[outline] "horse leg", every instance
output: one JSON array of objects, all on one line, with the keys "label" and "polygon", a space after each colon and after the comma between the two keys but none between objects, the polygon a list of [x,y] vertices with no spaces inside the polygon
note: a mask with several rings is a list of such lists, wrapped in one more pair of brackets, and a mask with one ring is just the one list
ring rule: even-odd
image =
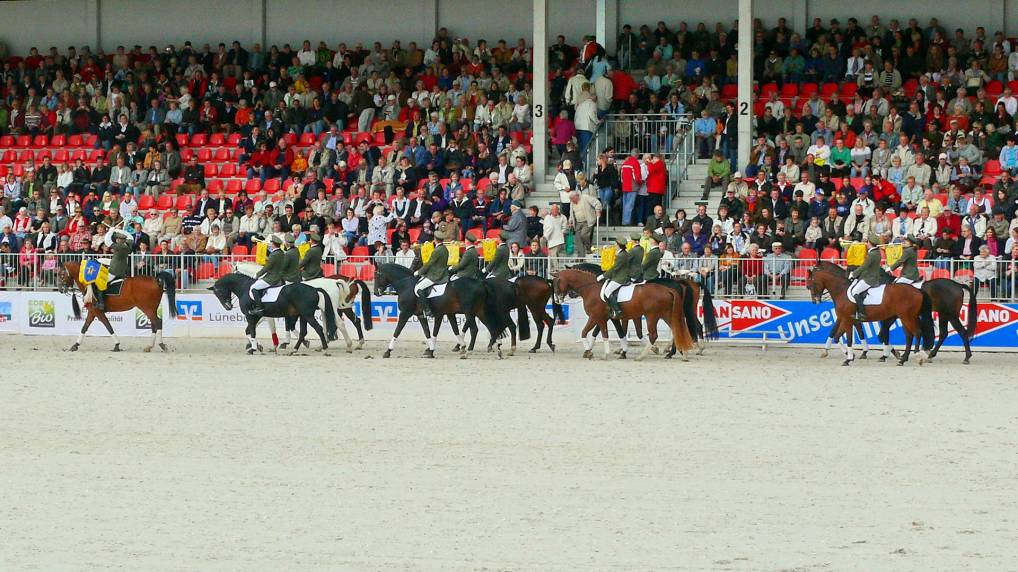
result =
[{"label": "horse leg", "polygon": [[479,330],[475,318],[471,317],[465,323],[465,328],[470,334],[470,342],[468,346],[468,351],[473,352],[474,350]]},{"label": "horse leg", "polygon": [[119,352],[121,351],[119,338],[115,332],[105,313],[100,311],[101,312],[96,312],[96,316],[99,320],[106,328],[108,332],[112,337],[114,341],[114,345],[113,352]]},{"label": "horse leg", "polygon": [[353,353],[353,341],[343,319],[342,311],[337,311],[337,326],[343,336],[346,346],[346,353]]},{"label": "horse leg", "polygon": [[616,353],[620,359],[627,359],[628,345],[628,333],[629,321],[625,319],[617,320],[617,328],[619,331],[619,340],[620,348]]},{"label": "horse leg", "polygon": [[157,312],[155,318],[155,322],[157,325],[155,331],[155,341],[158,346],[163,352],[167,352],[168,348],[163,341],[163,327],[164,325],[162,319],[158,317],[158,313]]},{"label": "horse leg", "polygon": [[891,320],[885,320],[881,322],[878,338],[882,345],[882,354],[878,361],[885,362],[889,357],[895,353],[895,350],[890,346],[889,339],[890,336],[889,331],[890,325],[894,322]]},{"label": "horse leg", "polygon": [[589,335],[596,325],[593,320],[594,319],[588,317],[588,320],[581,332],[581,337],[584,347],[583,357],[589,359],[593,356],[592,352],[593,340]]},{"label": "horse leg", "polygon": [[648,334],[645,346],[640,355],[636,359],[636,361],[643,361],[651,352],[655,345],[658,335],[657,326],[658,316],[648,316]]},{"label": "horse leg", "polygon": [[289,354],[290,355],[295,355],[300,348],[302,344],[304,344],[306,340],[308,322],[305,317],[301,316],[299,319],[299,325],[300,329],[296,344],[293,347]]},{"label": "horse leg", "polygon": [[[458,342],[452,351],[460,353],[460,359],[467,359],[467,348],[465,340],[465,335],[464,331],[461,331],[454,316],[450,321],[450,325],[453,332],[456,337]],[[464,330],[468,327],[465,323]]]},{"label": "horse leg", "polygon": [[899,366],[904,365],[908,360],[912,350],[912,346],[915,335],[919,330],[917,320],[910,318],[907,319],[903,317],[901,319],[903,327],[905,331],[905,351],[898,363]]},{"label": "horse leg", "polygon": [[78,350],[85,337],[85,335],[91,324],[95,318],[95,313],[90,307],[87,316],[84,322],[79,335],[75,343],[71,346],[70,351],[74,352]]},{"label": "horse leg", "polygon": [[[288,322],[288,318],[284,318],[284,328],[285,338],[283,343],[279,345],[279,349],[287,349],[290,344],[291,340],[291,327]],[[274,324],[276,318],[269,318]]]},{"label": "horse leg", "polygon": [[157,333],[161,327],[156,311],[145,311],[143,312],[149,320],[151,332],[151,344],[142,349],[145,353],[149,353],[156,344],[157,337]]},{"label": "horse leg", "polygon": [[821,352],[820,357],[823,358],[827,358],[829,355],[829,351],[831,348],[834,341],[834,337],[836,332],[840,326],[840,319],[836,319],[836,320],[832,327],[826,340],[824,348]]},{"label": "horse leg", "polygon": [[255,335],[257,323],[259,319],[248,317],[248,325],[246,329],[249,344],[247,350],[246,350],[249,355],[253,355],[258,349],[258,345],[256,341]]},{"label": "horse leg", "polygon": [[389,358],[396,345],[396,342],[407,322],[409,317],[408,313],[400,312],[399,314],[397,326],[390,340],[387,348],[383,355],[383,358]]},{"label": "horse leg", "polygon": [[859,358],[860,359],[867,359],[867,355],[870,348],[869,347],[868,339],[862,323],[856,323],[855,328],[856,331],[859,335],[860,340],[863,346],[863,350]]},{"label": "horse leg", "polygon": [[[966,331],[964,326],[961,322],[959,318],[955,316],[950,318],[951,325],[953,326],[963,342],[965,351],[965,357],[962,363],[968,366],[972,353],[970,343],[970,332]],[[935,347],[930,353],[929,359],[933,358],[946,339],[947,330],[946,325],[941,324],[941,334]]]},{"label": "horse leg", "polygon": [[[302,336],[306,325],[309,324],[314,331],[318,334],[321,342],[321,347],[319,351],[324,352],[326,356],[330,355],[327,353],[328,347],[327,339],[324,329],[314,316],[311,316],[306,322],[302,320]],[[347,352],[348,353],[352,353],[349,342]]]},{"label": "horse leg", "polygon": [[511,345],[508,354],[509,356],[513,356],[515,353],[517,345],[517,327],[516,323],[512,320],[510,314],[509,316],[508,311],[505,316],[510,332]]},{"label": "horse leg", "polygon": [[273,351],[277,352],[280,348],[279,339],[277,333],[276,324],[274,318],[266,318],[267,323],[268,323],[272,341],[273,343]]},{"label": "horse leg", "polygon": [[[842,365],[847,367],[854,359],[854,355],[851,346],[846,344],[844,338],[845,334],[850,333],[853,326],[851,324],[846,327],[846,322],[839,319],[834,335],[834,339],[837,340],[845,358]],[[852,339],[850,334],[848,337],[850,343]]]},{"label": "horse leg", "polygon": [[547,320],[548,329],[548,333],[547,344],[550,349],[554,353],[556,347],[552,340],[552,336],[555,323],[555,319],[551,316],[546,316],[544,320]]},{"label": "horse leg", "polygon": [[[426,317],[422,313],[419,318],[422,328],[427,339],[426,342],[427,349],[425,350],[424,357],[429,358],[435,358],[434,353],[437,346],[436,338],[431,336],[431,332],[428,325]],[[436,326],[436,336],[437,334],[437,328],[442,318],[442,314],[436,311],[435,319],[439,322]]]},{"label": "horse leg", "polygon": [[354,326],[356,330],[358,338],[357,339],[358,343],[355,349],[359,350],[363,348],[365,342],[361,320],[357,317],[352,308],[343,309],[343,314],[349,319]]},{"label": "horse leg", "polygon": [[607,361],[609,359],[611,354],[609,336],[607,326],[607,320],[601,322],[601,332],[604,348],[603,360]]},{"label": "horse leg", "polygon": [[542,341],[545,324],[545,316],[539,316],[537,311],[532,307],[528,306],[528,308],[531,313],[537,329],[537,334],[535,344],[528,352],[531,353],[536,353],[539,348],[540,348]]},{"label": "horse leg", "polygon": [[[436,313],[434,326],[432,330],[432,334],[430,339],[436,340],[435,347],[428,346],[431,350],[437,349],[437,336],[440,330],[441,325],[446,316],[440,313]],[[449,320],[451,321],[455,319],[455,315]]]}]

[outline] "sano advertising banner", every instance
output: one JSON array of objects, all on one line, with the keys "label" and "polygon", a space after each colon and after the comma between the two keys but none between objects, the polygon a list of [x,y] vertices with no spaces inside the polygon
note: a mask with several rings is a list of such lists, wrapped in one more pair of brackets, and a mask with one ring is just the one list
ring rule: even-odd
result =
[{"label": "sano advertising banner", "polygon": [[[715,303],[722,339],[758,339],[766,334],[769,340],[779,340],[792,344],[817,345],[825,342],[835,320],[833,305],[829,302],[815,304],[806,300],[716,299]],[[53,292],[0,292],[0,333],[17,333],[33,335],[77,335],[83,322],[74,319],[69,296]],[[176,301],[177,318],[169,318],[167,302],[163,299],[164,334],[171,337],[243,337],[246,320],[236,308],[227,312],[212,293],[194,293],[180,292]],[[978,304],[977,326],[973,346],[986,348],[1018,349],[1018,304],[986,302]],[[389,340],[399,319],[395,296],[383,296],[372,300],[373,330],[364,332],[368,340]],[[570,341],[577,339],[587,317],[579,300],[571,300],[563,307],[567,324],[556,326],[556,339]],[[147,317],[135,311],[108,315],[113,326],[119,336],[148,336],[150,332]],[[423,339],[423,333],[416,318],[411,318],[400,338],[410,340]],[[878,324],[866,324],[863,329],[872,345],[877,343]],[[892,328],[892,343],[902,345],[905,338],[899,324]],[[449,325],[444,324],[440,339],[451,341],[455,339]],[[103,326],[96,321],[88,332],[93,335],[106,335]],[[945,345],[960,348],[960,339],[953,331]],[[264,320],[259,326],[259,337],[266,336],[270,328]],[[962,308],[962,322],[967,323],[967,307]],[[355,314],[361,315],[360,303],[354,303]],[[483,325],[479,334],[481,340],[487,340]],[[661,323],[662,335],[669,336],[667,327]],[[353,328],[348,322],[345,327],[355,336]],[[463,326],[463,317],[458,317],[459,326]],[[536,336],[536,329],[532,323],[532,333]]]}]

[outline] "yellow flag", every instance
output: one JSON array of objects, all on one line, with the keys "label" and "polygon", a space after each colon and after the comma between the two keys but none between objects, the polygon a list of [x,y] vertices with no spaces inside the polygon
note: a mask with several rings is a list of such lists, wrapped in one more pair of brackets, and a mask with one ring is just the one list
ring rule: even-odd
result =
[{"label": "yellow flag", "polygon": [[635,241],[629,240],[626,245],[626,249],[627,251],[631,251],[636,245]]},{"label": "yellow flag", "polygon": [[846,262],[848,266],[861,266],[865,260],[867,252],[866,243],[855,243],[848,247],[846,258]]},{"label": "yellow flag", "polygon": [[421,247],[421,258],[423,263],[427,263],[430,259],[435,247],[433,242],[429,241],[424,243]]},{"label": "yellow flag", "polygon": [[267,243],[263,242],[257,242],[255,248],[255,258],[257,263],[264,266],[267,263],[268,247]]},{"label": "yellow flag", "polygon": [[603,246],[601,249],[601,268],[603,271],[607,271],[611,269],[615,262],[616,256],[616,248],[611,246]]},{"label": "yellow flag", "polygon": [[893,244],[895,245],[890,245],[885,248],[886,260],[887,265],[893,265],[901,256],[903,252],[903,247],[899,244]]},{"label": "yellow flag", "polygon": [[490,262],[494,258],[497,247],[497,242],[495,239],[487,238],[482,241],[482,257],[486,262]]},{"label": "yellow flag", "polygon": [[639,243],[644,249],[644,258],[645,260],[650,251],[650,246],[652,242],[653,242],[651,238],[646,237],[642,237]]},{"label": "yellow flag", "polygon": [[448,262],[450,266],[458,264],[460,257],[460,246],[458,242],[454,242],[446,245],[449,254],[448,258]]},{"label": "yellow flag", "polygon": [[306,254],[312,245],[308,242],[297,247],[300,259],[302,260]]}]

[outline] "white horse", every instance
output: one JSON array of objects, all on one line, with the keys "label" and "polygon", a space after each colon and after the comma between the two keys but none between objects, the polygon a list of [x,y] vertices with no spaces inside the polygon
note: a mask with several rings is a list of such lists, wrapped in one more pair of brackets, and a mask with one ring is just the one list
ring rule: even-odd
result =
[{"label": "white horse", "polygon": [[[339,318],[338,323],[339,329],[345,340],[347,353],[352,353],[354,349],[359,349],[363,349],[364,339],[360,337],[356,348],[354,348],[353,342],[342,316],[352,314],[351,309],[357,293],[351,287],[352,282],[344,278],[320,278],[303,282],[307,285],[324,290],[328,295]],[[263,265],[252,262],[239,262],[234,267],[237,272],[254,278]],[[362,296],[362,312],[369,317],[364,326],[370,330],[370,289],[360,284],[358,288]],[[275,319],[268,319],[269,326],[272,333],[274,346],[278,346]],[[288,346],[294,331],[287,329],[282,347]],[[324,311],[324,301],[319,306],[320,310]]]}]

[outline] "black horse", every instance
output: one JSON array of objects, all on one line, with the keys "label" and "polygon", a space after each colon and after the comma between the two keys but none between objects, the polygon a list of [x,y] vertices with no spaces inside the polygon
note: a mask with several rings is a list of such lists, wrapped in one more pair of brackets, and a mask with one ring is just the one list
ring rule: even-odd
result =
[{"label": "black horse", "polygon": [[[976,289],[948,278],[941,278],[924,281],[920,289],[930,297],[933,311],[938,314],[938,339],[928,358],[934,358],[949,336],[949,325],[954,328],[963,343],[965,352],[963,364],[969,364],[972,355],[971,340],[976,329],[978,318]],[[878,336],[881,342],[886,344],[893,321],[882,323]],[[842,272],[847,277],[847,270],[838,265],[828,262],[819,262],[823,267]],[[968,300],[968,309],[967,324],[963,324],[960,317],[961,309],[966,303],[966,296]],[[866,339],[860,323],[855,325],[861,339]],[[885,273],[884,283],[893,283],[893,276]],[[835,322],[834,329],[839,325]],[[891,350],[896,355],[897,351]],[[832,329],[831,334],[836,330]]]},{"label": "black horse", "polygon": [[450,324],[459,342],[457,346],[462,358],[466,358],[467,347],[455,318],[460,314],[466,316],[465,329],[471,333],[470,350],[474,345],[478,329],[475,321],[479,317],[491,334],[490,349],[503,334],[508,325],[504,323],[502,314],[486,294],[487,289],[481,281],[472,279],[450,280],[443,295],[427,300],[436,321],[434,329],[430,329],[427,318],[418,306],[417,294],[413,291],[417,281],[411,270],[401,265],[389,263],[377,266],[374,283],[376,295],[380,296],[390,287],[396,291],[398,299],[398,322],[394,333],[383,356],[389,358],[402,331],[411,316],[417,316],[427,339],[427,349],[423,357],[433,358],[437,343],[437,334],[443,319],[449,318]]},{"label": "black horse", "polygon": [[[535,344],[528,353],[536,353],[541,346],[544,328],[548,328],[547,345],[554,353],[553,332],[555,320],[565,320],[563,305],[554,299],[552,281],[535,275],[525,275],[515,280],[518,309],[518,317],[529,311],[537,327],[537,334]],[[546,308],[550,299],[552,303],[552,315],[548,314]],[[523,335],[521,331],[521,339],[525,339]],[[521,323],[521,330],[525,324]]]},{"label": "black horse", "polygon": [[[526,306],[522,301],[517,283],[499,278],[484,279],[485,293],[488,307],[499,313],[500,322],[508,328],[511,341],[509,355],[514,356],[517,344],[517,328],[519,332],[519,340],[524,341],[530,338],[530,324]],[[517,310],[517,323],[514,323],[510,314],[513,309]],[[491,351],[492,347],[489,343],[488,351]]]},{"label": "black horse", "polygon": [[[300,319],[300,328],[299,337],[292,353],[296,351],[305,340],[308,323],[320,337],[323,351],[328,348],[328,340],[336,339],[337,329],[336,314],[328,294],[323,290],[300,283],[291,284],[283,287],[276,301],[263,303],[263,311],[258,315],[253,316],[250,312],[252,301],[249,294],[249,290],[255,279],[240,273],[231,273],[217,280],[213,286],[209,288],[216,296],[225,309],[231,310],[233,306],[232,296],[236,296],[239,301],[239,308],[248,320],[246,331],[250,344],[246,353],[252,354],[259,349],[255,337],[256,327],[261,318],[284,318],[295,317]],[[324,311],[326,327],[324,331],[314,315],[320,304],[324,305]]]},{"label": "black horse", "polygon": [[[649,281],[669,287],[682,295],[684,317],[692,340],[699,346],[698,354],[702,354],[705,340],[716,340],[719,336],[719,332],[713,298],[707,288],[703,287],[688,279],[659,278]],[[600,275],[604,272],[599,265],[591,263],[580,263],[569,267],[596,275]],[[620,320],[612,320],[620,338],[626,335],[628,328],[623,326]],[[702,291],[704,322],[700,321],[696,307],[697,301]],[[643,337],[641,321],[634,324],[638,339]],[[673,344],[666,355],[670,357],[677,353]],[[595,327],[594,336],[599,335],[599,331]],[[625,359],[625,352],[621,352],[620,357]]]}]

